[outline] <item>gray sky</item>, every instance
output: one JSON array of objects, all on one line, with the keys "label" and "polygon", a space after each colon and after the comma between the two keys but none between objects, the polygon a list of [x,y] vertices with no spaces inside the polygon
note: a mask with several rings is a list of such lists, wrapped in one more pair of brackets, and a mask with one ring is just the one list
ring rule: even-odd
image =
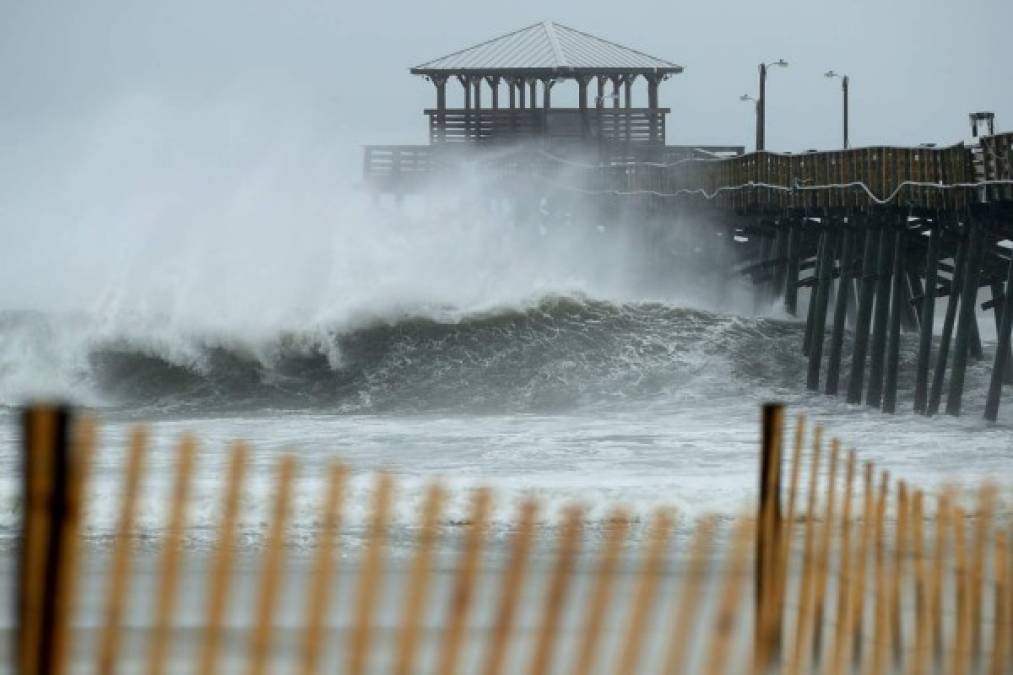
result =
[{"label": "gray sky", "polygon": [[[791,68],[774,72],[768,81],[768,149],[835,148],[840,138],[840,83],[821,77],[829,67],[852,76],[852,144],[954,142],[966,136],[966,113],[980,109],[996,111],[999,128],[1013,129],[1013,51],[1008,30],[1013,23],[1013,3],[1006,0],[864,0],[834,3],[810,0],[581,3],[525,0],[489,4],[450,0],[419,3],[233,0],[142,3],[124,0],[8,2],[0,23],[0,181],[0,197],[48,199],[57,180],[69,171],[85,172],[96,150],[110,152],[105,136],[117,136],[124,162],[142,165],[174,148],[178,164],[215,165],[224,155],[231,166],[264,154],[272,144],[300,140],[306,161],[330,163],[336,172],[353,179],[360,162],[359,143],[425,143],[425,122],[420,110],[433,104],[432,86],[407,72],[410,66],[540,20],[555,20],[684,65],[687,71],[663,85],[661,103],[672,108],[668,143],[753,143],[753,111],[738,95],[756,92],[756,63],[784,57]],[[138,136],[153,152],[134,153]],[[553,102],[573,104],[565,93]]]}]

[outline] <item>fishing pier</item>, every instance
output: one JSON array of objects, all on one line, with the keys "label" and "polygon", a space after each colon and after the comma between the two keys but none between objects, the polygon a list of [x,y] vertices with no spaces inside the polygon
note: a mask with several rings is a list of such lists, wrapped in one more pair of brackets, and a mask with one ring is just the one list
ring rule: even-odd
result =
[{"label": "fishing pier", "polygon": [[[555,23],[539,23],[410,69],[435,85],[436,107],[426,110],[430,143],[416,146],[365,146],[364,181],[374,191],[400,195],[446,179],[460,168],[478,164],[501,187],[521,184],[553,196],[564,195],[607,213],[621,207],[671,221],[686,213],[734,251],[734,273],[751,279],[759,305],[782,302],[787,312],[806,321],[801,349],[808,359],[807,388],[892,412],[897,410],[901,333],[917,334],[913,410],[923,414],[962,414],[968,361],[985,359],[978,321],[992,314],[997,337],[983,417],[996,421],[1004,387],[1013,388],[1013,353],[1010,346],[1013,304],[1013,133],[996,133],[992,113],[971,114],[971,141],[947,147],[878,146],[793,154],[764,151],[745,153],[741,146],[670,146],[665,143],[668,109],[658,107],[658,88],[683,67]],[[577,82],[578,104],[574,109],[553,107],[552,89],[568,79]],[[463,108],[447,106],[447,85],[454,81],[462,87]],[[646,107],[633,107],[634,86],[646,85]]]}]

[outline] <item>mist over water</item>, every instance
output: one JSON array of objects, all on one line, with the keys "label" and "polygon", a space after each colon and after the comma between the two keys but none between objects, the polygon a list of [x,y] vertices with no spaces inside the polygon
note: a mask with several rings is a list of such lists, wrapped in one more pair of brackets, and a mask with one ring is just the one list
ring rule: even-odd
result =
[{"label": "mist over water", "polygon": [[16,254],[0,270],[0,403],[11,405],[34,395],[63,395],[100,405],[130,403],[103,395],[102,365],[126,356],[156,361],[185,375],[212,372],[222,357],[271,369],[277,362],[306,357],[333,371],[342,368],[341,336],[430,320],[443,326],[538,308],[548,298],[629,303],[657,301],[680,307],[715,308],[717,292],[734,285],[692,260],[696,233],[689,225],[676,234],[621,215],[612,222],[589,222],[549,212],[541,194],[526,195],[512,206],[488,200],[489,184],[478,166],[451,177],[444,187],[396,204],[373,200],[358,184],[359,176],[338,171],[337,157],[362,152],[350,144],[320,143],[329,129],[297,106],[261,108],[241,91],[197,104],[142,93],[120,100],[80,127],[62,154],[6,188],[4,226]]},{"label": "mist over water", "polygon": [[[311,542],[324,465],[338,456],[354,469],[348,527],[362,531],[374,469],[390,469],[400,484],[395,541],[408,542],[424,485],[437,475],[459,489],[446,526],[463,521],[469,489],[487,483],[498,489],[494,537],[507,532],[517,497],[534,494],[546,502],[550,522],[558,504],[574,499],[589,504],[592,533],[610,501],[623,501],[641,512],[663,501],[690,513],[733,513],[754,496],[757,404],[775,397],[804,407],[899,474],[932,484],[953,476],[1009,471],[1008,418],[993,430],[972,419],[889,418],[803,392],[806,363],[799,350],[803,328],[774,307],[757,309],[744,282],[728,275],[727,249],[694,217],[656,222],[632,208],[604,217],[588,199],[535,192],[490,199],[490,180],[478,165],[401,204],[371,198],[346,166],[361,148],[335,141],[333,122],[312,118],[312,102],[295,95],[286,105],[270,104],[242,88],[204,100],[173,100],[151,91],[122,98],[45,145],[28,138],[1,161],[0,223],[11,253],[0,270],[0,459],[13,467],[18,451],[15,406],[36,397],[55,397],[97,408],[105,429],[96,471],[87,532],[96,545],[107,542],[114,524],[127,426],[137,419],[155,422],[153,448],[138,528],[152,542],[162,528],[177,435],[194,429],[202,440],[191,543],[204,546],[212,537],[227,441],[245,437],[255,448],[243,542],[258,544],[278,454],[295,450],[302,466],[292,538],[295,544]],[[20,513],[18,489],[9,472],[0,481],[0,542],[11,541]],[[979,410],[988,372],[976,363],[968,373],[967,409]],[[21,174],[12,168],[34,148],[49,149]],[[904,381],[901,409],[909,409],[911,383]],[[902,358],[913,360],[914,342],[907,340]]]}]

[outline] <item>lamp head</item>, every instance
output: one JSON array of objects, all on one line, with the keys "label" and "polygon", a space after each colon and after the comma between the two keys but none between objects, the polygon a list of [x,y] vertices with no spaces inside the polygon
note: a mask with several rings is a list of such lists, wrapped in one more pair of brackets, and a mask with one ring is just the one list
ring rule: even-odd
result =
[{"label": "lamp head", "polygon": [[746,101],[750,101],[755,100],[754,98],[747,94],[744,94],[739,97],[739,100],[744,102]]},{"label": "lamp head", "polygon": [[828,70],[824,75],[825,77],[830,78],[838,77],[839,76],[835,71],[831,70]]},{"label": "lamp head", "polygon": [[787,61],[782,58],[772,64],[782,67],[786,67],[790,64]]}]

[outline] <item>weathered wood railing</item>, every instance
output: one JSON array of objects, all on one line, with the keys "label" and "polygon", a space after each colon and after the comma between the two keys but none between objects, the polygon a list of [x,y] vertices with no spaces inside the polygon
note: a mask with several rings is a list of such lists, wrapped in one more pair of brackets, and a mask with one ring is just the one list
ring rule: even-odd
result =
[{"label": "weathered wood railing", "polygon": [[[99,631],[80,630],[74,600],[86,578],[80,562],[80,525],[89,500],[88,473],[96,442],[96,425],[51,408],[34,408],[25,414],[24,532],[18,588],[16,672],[22,675],[61,675],[69,670],[99,672],[191,672],[211,675],[237,659],[254,675],[283,664],[284,671],[312,675],[337,657],[350,675],[370,673],[462,672],[465,651],[483,674],[496,675],[522,668],[533,675],[594,672],[722,675],[726,673],[933,673],[1009,673],[1012,601],[1008,495],[989,484],[969,493],[949,487],[934,495],[891,477],[831,440],[828,452],[818,426],[807,454],[805,421],[800,417],[789,446],[780,406],[766,406],[763,418],[761,498],[757,517],[739,517],[728,530],[711,516],[696,521],[687,557],[672,567],[674,531],[688,526],[663,504],[652,513],[626,596],[617,593],[620,555],[635,516],[622,507],[611,510],[588,582],[576,587],[579,551],[586,548],[584,510],[576,504],[546,518],[559,525],[556,544],[530,628],[521,628],[533,543],[542,527],[535,500],[521,503],[487,617],[478,616],[477,593],[493,494],[484,489],[475,490],[448,588],[450,601],[432,631],[422,632],[433,583],[433,555],[440,545],[446,492],[434,483],[421,506],[417,546],[400,599],[401,617],[382,642],[376,609],[390,582],[385,566],[394,484],[389,474],[378,476],[355,585],[342,591],[353,609],[349,626],[336,627],[331,599],[340,548],[348,469],[335,463],[328,471],[309,574],[283,585],[287,535],[299,467],[291,456],[279,460],[251,616],[240,624],[247,637],[240,650],[224,643],[234,577],[236,524],[242,508],[248,451],[244,443],[233,445],[224,475],[217,546],[206,570],[204,624],[177,634],[174,619],[190,489],[202,458],[192,437],[181,439],[157,574],[144,586],[129,584],[137,495],[150,439],[142,428],[133,433],[123,460],[124,485]],[[154,612],[144,653],[124,664],[124,607],[143,593],[155,594]],[[298,639],[282,660],[276,614],[282,589],[301,595],[306,608]],[[788,466],[787,488],[782,490],[781,465]]]},{"label": "weathered wood railing", "polygon": [[539,108],[491,109],[427,109],[430,143],[478,142],[507,143],[529,142],[536,139],[549,141],[568,140],[664,144],[665,134],[665,118],[670,109],[628,108],[554,108],[547,110]]},{"label": "weathered wood railing", "polygon": [[863,208],[887,201],[893,206],[933,209],[965,207],[974,197],[971,155],[962,144],[947,148],[872,147],[838,151],[791,154],[759,152],[726,159],[679,162],[670,165],[640,164],[624,168],[613,167],[600,178],[599,189],[652,193],[712,205],[717,208],[765,210],[773,212],[789,209]]},{"label": "weathered wood railing", "polygon": [[[1013,132],[982,138],[980,144],[982,173],[980,177],[981,181],[1008,181],[1013,180]],[[982,197],[984,201],[1000,201],[1013,202],[1013,184],[998,184],[985,187]]]},{"label": "weathered wood railing", "polygon": [[[535,172],[551,174],[554,167],[583,168],[587,173],[568,176],[567,183],[552,182],[552,188],[625,195],[651,195],[718,208],[773,213],[790,209],[862,209],[881,205],[922,210],[953,210],[984,202],[1013,201],[1013,149],[1013,133],[982,138],[980,146],[970,148],[960,144],[945,148],[879,146],[836,151],[790,154],[766,152],[713,156],[701,151],[688,158],[682,145],[676,155],[667,147],[651,142],[650,120],[637,116],[645,110],[595,109],[585,111],[595,122],[600,144],[566,146],[559,143],[579,140],[579,123],[555,138],[556,144],[539,143],[540,157],[531,144],[517,146],[517,162],[527,162]],[[462,160],[481,161],[481,150],[453,155],[440,155],[443,145],[466,146],[449,141],[481,140],[499,148],[489,166],[505,165],[503,148],[538,137],[546,124],[545,110],[444,111],[447,128],[441,132],[436,127],[437,111],[429,111],[432,134],[442,133],[444,141],[428,146],[366,146],[363,175],[372,186],[392,190],[403,175],[409,177],[399,189],[411,188],[411,182]],[[554,110],[550,114],[569,115],[582,111]]]}]

